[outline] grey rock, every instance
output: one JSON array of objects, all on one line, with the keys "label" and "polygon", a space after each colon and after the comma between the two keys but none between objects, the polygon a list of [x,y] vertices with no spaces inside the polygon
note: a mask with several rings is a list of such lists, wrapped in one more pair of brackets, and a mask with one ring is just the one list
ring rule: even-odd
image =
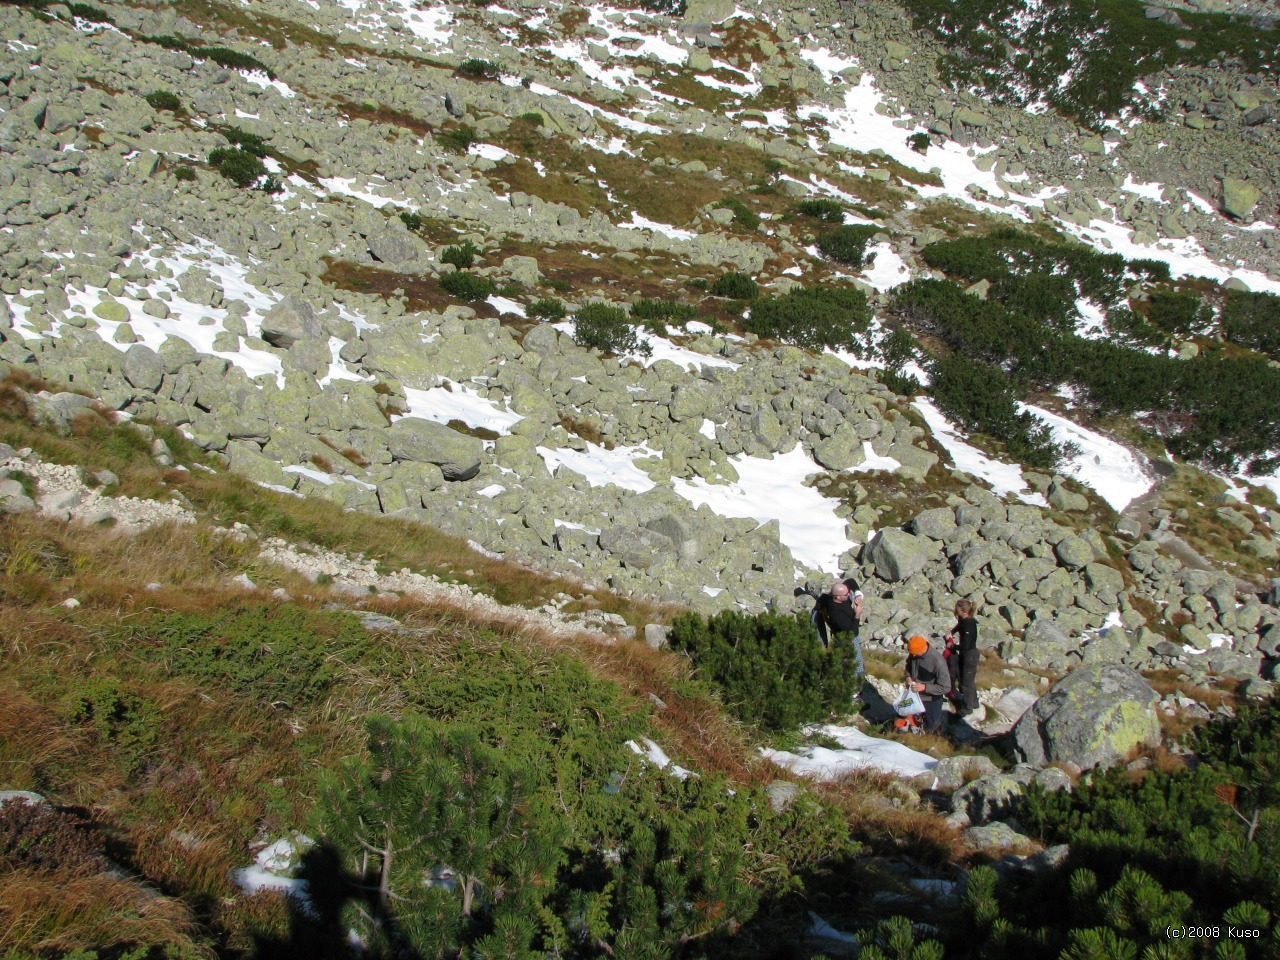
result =
[{"label": "grey rock", "polygon": [[1024,785],[1012,777],[998,773],[992,773],[966,784],[955,791],[951,798],[951,808],[953,812],[964,813],[972,824],[978,825],[1009,817],[1014,813],[1024,793]]},{"label": "grey rock", "polygon": [[133,344],[125,353],[123,370],[126,380],[136,388],[154,393],[159,390],[164,374],[164,363],[157,353],[143,344]]},{"label": "grey rock", "polygon": [[772,810],[776,813],[782,813],[789,809],[801,793],[801,789],[797,784],[786,781],[774,781],[765,788],[765,792]]},{"label": "grey rock", "polygon": [[1053,508],[1066,512],[1082,512],[1088,510],[1088,499],[1082,495],[1071,491],[1059,484],[1055,483],[1050,487],[1047,499]]},{"label": "grey rock", "polygon": [[323,334],[323,329],[312,307],[308,302],[292,296],[288,296],[269,310],[263,319],[261,329],[261,338],[271,345],[280,348],[288,348],[300,340],[320,338]]},{"label": "grey rock", "polygon": [[868,557],[874,568],[876,575],[889,582],[899,582],[908,579],[923,570],[928,561],[937,555],[937,546],[930,540],[918,537],[895,528],[888,528],[878,532],[868,548]]},{"label": "grey rock", "polygon": [[955,531],[957,526],[954,511],[947,506],[923,511],[914,518],[911,522],[912,529],[915,534],[937,540],[947,540]]},{"label": "grey rock", "polygon": [[653,649],[664,649],[668,644],[668,636],[670,628],[664,625],[653,623],[644,625],[644,640],[646,644]]},{"label": "grey rock", "polygon": [[445,93],[444,100],[445,111],[451,116],[455,118],[461,118],[465,116],[467,111],[467,107],[464,98],[456,91],[450,90]]},{"label": "grey rock", "polygon": [[1221,209],[1230,216],[1240,219],[1250,216],[1261,198],[1263,192],[1256,185],[1241,179],[1227,177],[1223,179]]},{"label": "grey rock", "polygon": [[955,790],[976,779],[998,773],[998,768],[988,757],[980,755],[956,755],[939,759],[933,769],[934,783],[935,789],[944,790]]},{"label": "grey rock", "polygon": [[628,568],[647,569],[662,558],[675,553],[675,545],[669,538],[658,532],[645,528],[631,528],[616,526],[602,530],[599,539],[600,546],[623,562]]},{"label": "grey rock", "polygon": [[1019,833],[1007,824],[999,821],[970,828],[965,831],[964,836],[967,842],[981,849],[1007,849],[1035,845],[1031,839]]},{"label": "grey rock", "polygon": [[1094,560],[1093,548],[1088,541],[1081,537],[1068,537],[1057,544],[1054,551],[1060,563],[1070,571],[1075,571],[1083,568]]},{"label": "grey rock", "polygon": [[49,806],[46,797],[32,791],[20,790],[0,790],[0,806],[10,803],[25,803],[35,806]]},{"label": "grey rock", "polygon": [[400,264],[416,260],[419,255],[418,243],[407,230],[389,227],[370,234],[366,237],[369,252],[378,261],[389,264]]},{"label": "grey rock", "polygon": [[458,432],[442,424],[416,417],[403,417],[390,426],[386,433],[386,443],[394,459],[434,464],[438,466],[446,479],[455,481],[472,479],[478,472],[483,458],[483,444],[479,439]]},{"label": "grey rock", "polygon": [[1116,664],[1087,664],[1076,669],[1053,687],[1016,724],[1013,731],[1016,754],[1028,763],[1043,765],[1055,761],[1074,763],[1082,769],[1109,765],[1125,759],[1136,748],[1160,743],[1160,727],[1156,711],[1159,696],[1135,670]]},{"label": "grey rock", "polygon": [[1274,112],[1270,105],[1261,105],[1246,112],[1242,118],[1245,125],[1251,127],[1260,125],[1273,118]]}]

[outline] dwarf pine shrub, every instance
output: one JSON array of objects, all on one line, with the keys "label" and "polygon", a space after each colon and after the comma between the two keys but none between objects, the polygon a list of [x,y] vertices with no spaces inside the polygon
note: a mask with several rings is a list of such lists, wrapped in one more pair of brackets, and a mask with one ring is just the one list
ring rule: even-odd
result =
[{"label": "dwarf pine shrub", "polygon": [[170,91],[164,90],[155,90],[144,98],[153,109],[174,112],[181,110],[182,104],[178,96]]},{"label": "dwarf pine shrub", "polygon": [[675,619],[668,639],[673,649],[688,653],[699,675],[720,688],[727,709],[739,718],[771,731],[793,731],[801,725],[848,709],[858,684],[852,645],[838,643],[824,649],[815,628],[805,619],[773,613],[751,615],[727,610],[707,620],[691,613]]},{"label": "dwarf pine shrub", "polygon": [[567,313],[563,302],[555,298],[543,298],[530,303],[526,309],[526,315],[531,318],[554,321],[563,319]]},{"label": "dwarf pine shrub", "polygon": [[747,301],[756,299],[759,295],[759,287],[755,280],[746,274],[730,272],[721,275],[711,286],[709,292],[714,296]]},{"label": "dwarf pine shrub", "polygon": [[844,208],[842,204],[832,198],[812,198],[800,202],[796,207],[797,213],[828,223],[842,223],[844,216]]},{"label": "dwarf pine shrub", "polygon": [[466,240],[462,244],[445,247],[440,256],[441,262],[454,265],[460,270],[470,269],[474,264],[476,258],[483,251],[470,240]]},{"label": "dwarf pine shrub", "polygon": [[751,316],[744,321],[744,327],[759,336],[794,344],[809,349],[819,350],[825,347],[853,347],[867,327],[872,316],[865,295],[851,287],[828,287],[813,289],[797,289],[779,297],[760,297],[753,302]]},{"label": "dwarf pine shrub", "polygon": [[866,247],[871,238],[878,232],[879,228],[865,225],[843,225],[819,236],[816,243],[822,253],[839,263],[854,268],[862,267],[866,261]]},{"label": "dwarf pine shrub", "polygon": [[574,315],[575,327],[574,340],[581,346],[617,356],[629,353],[638,353],[647,357],[653,350],[646,342],[642,341],[623,308],[614,307],[601,303],[592,303],[583,307]]},{"label": "dwarf pine shrub", "polygon": [[457,73],[463,76],[477,78],[496,79],[501,73],[501,66],[494,62],[479,58],[468,58],[460,63],[457,68]]},{"label": "dwarf pine shrub", "polygon": [[208,162],[217,169],[220,174],[242,188],[246,188],[252,185],[260,178],[266,176],[267,172],[265,165],[260,158],[238,147],[217,148],[210,152]]},{"label": "dwarf pine shrub", "polygon": [[452,273],[447,274],[440,279],[440,285],[442,289],[461,300],[470,301],[476,301],[483,300],[499,291],[495,281],[488,277],[483,277],[468,270],[458,270]]}]

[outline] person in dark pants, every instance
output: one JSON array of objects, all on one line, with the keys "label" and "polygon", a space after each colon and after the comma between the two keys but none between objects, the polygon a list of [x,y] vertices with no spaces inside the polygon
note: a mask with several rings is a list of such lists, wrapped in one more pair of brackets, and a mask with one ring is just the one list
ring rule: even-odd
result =
[{"label": "person in dark pants", "polygon": [[832,644],[846,640],[851,643],[855,652],[857,677],[865,675],[865,666],[859,636],[863,599],[863,592],[852,590],[848,581],[835,583],[829,592],[820,596],[816,603],[817,620],[820,634],[825,641],[829,631]]},{"label": "person in dark pants", "polygon": [[909,687],[919,693],[925,709],[925,732],[940,733],[942,729],[942,706],[950,684],[949,672],[940,651],[932,648],[925,636],[913,635],[908,642],[908,659],[906,665],[906,675]]},{"label": "person in dark pants", "polygon": [[960,599],[954,607],[958,621],[952,632],[956,639],[959,657],[958,683],[959,695],[958,716],[964,716],[974,711],[979,705],[976,688],[976,678],[980,657],[977,644],[977,622],[975,618],[975,603],[966,599]]}]

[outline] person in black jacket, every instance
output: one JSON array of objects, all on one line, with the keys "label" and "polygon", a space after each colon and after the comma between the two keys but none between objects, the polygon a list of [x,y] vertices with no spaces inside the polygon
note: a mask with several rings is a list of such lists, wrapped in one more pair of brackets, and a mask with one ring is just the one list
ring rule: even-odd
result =
[{"label": "person in black jacket", "polygon": [[925,710],[925,731],[938,734],[942,729],[943,701],[950,684],[947,667],[940,651],[933,648],[925,637],[915,634],[908,642],[908,658],[906,664],[906,676],[909,688],[919,693]]},{"label": "person in black jacket", "polygon": [[952,632],[957,642],[959,658],[958,683],[960,699],[957,715],[964,716],[976,709],[978,705],[976,686],[976,676],[980,657],[977,645],[977,622],[975,618],[975,603],[966,599],[961,599],[954,606],[957,622]]},{"label": "person in black jacket", "polygon": [[862,677],[866,671],[859,637],[863,600],[863,594],[851,580],[834,583],[829,592],[818,597],[815,605],[816,623],[825,644],[829,632],[832,644],[845,640],[851,643],[855,651],[857,676]]}]

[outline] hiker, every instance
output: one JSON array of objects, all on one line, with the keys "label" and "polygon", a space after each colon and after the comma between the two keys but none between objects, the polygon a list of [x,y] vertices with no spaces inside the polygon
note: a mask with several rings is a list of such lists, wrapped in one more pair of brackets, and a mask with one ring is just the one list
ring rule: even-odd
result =
[{"label": "hiker", "polygon": [[932,647],[926,638],[917,634],[908,640],[908,658],[906,664],[906,675],[909,688],[918,692],[925,708],[925,731],[932,733],[940,733],[942,729],[942,706],[949,687],[949,678],[947,668],[941,653]]},{"label": "hiker", "polygon": [[976,688],[976,677],[980,656],[977,645],[977,622],[974,615],[976,608],[972,600],[962,599],[956,603],[954,610],[958,620],[951,634],[955,638],[959,662],[954,677],[958,678],[958,693],[957,716],[963,717],[976,710],[979,704]]},{"label": "hiker", "polygon": [[828,633],[831,645],[845,638],[851,643],[855,652],[857,677],[865,675],[865,664],[859,636],[861,615],[863,610],[863,594],[851,579],[835,583],[829,592],[818,597],[815,604],[815,621],[824,644],[829,646]]}]

